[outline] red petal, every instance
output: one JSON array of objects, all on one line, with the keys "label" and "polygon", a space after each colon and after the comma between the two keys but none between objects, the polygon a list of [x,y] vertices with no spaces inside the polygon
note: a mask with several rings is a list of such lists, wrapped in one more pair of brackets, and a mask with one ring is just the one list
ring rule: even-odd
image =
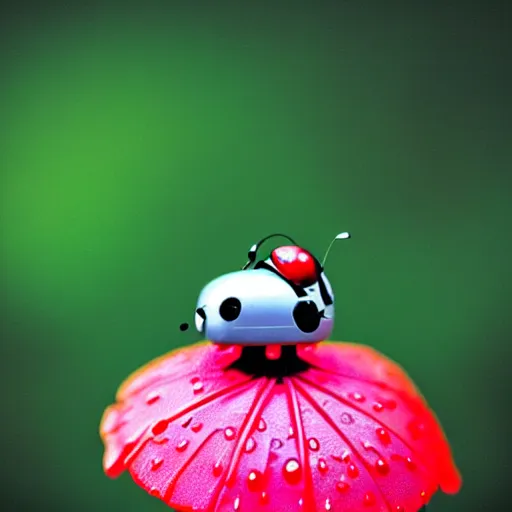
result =
[{"label": "red petal", "polygon": [[127,468],[139,485],[177,510],[232,511],[256,512],[260,510],[290,512],[314,510],[340,511],[417,510],[430,499],[439,486],[447,492],[457,492],[462,483],[452,459],[449,446],[435,417],[405,373],[395,364],[371,349],[359,345],[325,343],[312,347],[298,349],[299,356],[311,364],[311,368],[280,383],[270,378],[254,378],[228,366],[240,356],[240,347],[220,348],[211,344],[200,344],[164,356],[140,370],[124,384],[118,394],[118,403],[108,408],[102,421],[101,434],[105,444],[104,468],[108,475],[115,477]]}]

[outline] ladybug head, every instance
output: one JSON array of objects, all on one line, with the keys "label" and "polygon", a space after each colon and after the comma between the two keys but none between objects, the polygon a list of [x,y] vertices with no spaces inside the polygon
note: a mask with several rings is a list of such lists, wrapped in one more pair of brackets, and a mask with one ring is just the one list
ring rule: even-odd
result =
[{"label": "ladybug head", "polygon": [[[196,309],[196,329],[214,343],[253,345],[313,343],[327,339],[333,329],[334,313],[334,299],[332,289],[324,273],[322,264],[308,251],[302,248],[287,236],[292,245],[278,247],[264,260],[256,261],[257,252],[262,243],[274,235],[270,235],[251,247],[248,261],[241,271],[229,273],[210,282],[201,292]],[[349,238],[348,232],[334,238]]]}]

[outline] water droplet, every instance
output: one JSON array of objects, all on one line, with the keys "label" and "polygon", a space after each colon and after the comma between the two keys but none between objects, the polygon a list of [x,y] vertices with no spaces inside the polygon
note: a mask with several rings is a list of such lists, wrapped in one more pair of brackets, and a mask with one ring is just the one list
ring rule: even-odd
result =
[{"label": "water droplet", "polygon": [[373,404],[372,409],[377,412],[381,412],[384,408],[384,407],[380,402],[376,402],[378,403]]},{"label": "water droplet", "polygon": [[288,483],[293,485],[298,483],[301,479],[302,475],[301,467],[297,459],[293,458],[288,460],[285,464],[283,468],[283,474],[285,479]]},{"label": "water droplet", "polygon": [[426,494],[426,493],[425,491],[421,491],[420,496],[421,498],[425,498]]},{"label": "water droplet", "polygon": [[160,498],[160,492],[158,488],[154,486],[150,488],[149,493],[150,495],[155,497]]},{"label": "water droplet", "polygon": [[265,420],[262,417],[259,421],[258,425],[257,430],[261,432],[265,431],[267,427]]},{"label": "water droplet", "polygon": [[158,457],[151,459],[151,469],[154,471],[158,470],[162,465],[163,463],[163,458],[159,457]]},{"label": "water droplet", "polygon": [[201,382],[195,382],[193,385],[193,390],[195,394],[197,394],[203,391],[204,387],[203,383]]},{"label": "water droplet", "polygon": [[176,450],[180,452],[183,452],[187,447],[189,443],[189,441],[187,440],[183,440],[176,446]]},{"label": "water droplet", "polygon": [[289,427],[288,439],[289,439],[293,438],[295,434],[294,430],[292,426]]},{"label": "water droplet", "polygon": [[152,431],[154,435],[159,435],[163,433],[167,428],[169,423],[168,420],[162,420],[158,422],[152,427]]},{"label": "water droplet", "polygon": [[196,433],[197,433],[202,429],[203,425],[203,424],[199,422],[197,423],[196,423],[191,426],[191,430]]},{"label": "water droplet", "polygon": [[351,393],[350,397],[354,400],[361,403],[365,401],[366,399],[363,395],[357,392],[352,392],[354,393]]},{"label": "water droplet", "polygon": [[263,504],[267,504],[269,500],[268,495],[268,493],[264,491],[262,491],[260,497],[260,503]]},{"label": "water droplet", "polygon": [[331,503],[329,498],[327,498],[325,502],[325,510],[330,511],[331,509]]},{"label": "water droplet", "polygon": [[224,435],[227,441],[228,440],[232,440],[234,439],[236,434],[235,429],[231,428],[232,427],[227,427],[224,431]]},{"label": "water droplet", "polygon": [[388,474],[390,469],[388,464],[382,459],[378,459],[376,462],[375,467],[377,471],[379,474],[384,475]]},{"label": "water droplet", "polygon": [[233,509],[234,511],[238,511],[240,506],[240,499],[238,496],[234,501],[233,505]]},{"label": "water droplet", "polygon": [[300,507],[304,506],[303,505],[303,498],[301,497],[298,501],[299,508]]},{"label": "water droplet", "polygon": [[255,470],[253,470],[249,473],[247,481],[248,487],[251,492],[255,492],[261,490],[261,488],[263,481],[263,476],[260,471]]},{"label": "water droplet", "polygon": [[412,471],[416,469],[416,465],[414,461],[409,457],[406,457],[405,459],[405,463],[407,468]]},{"label": "water droplet", "polygon": [[339,481],[338,483],[337,481],[336,487],[337,491],[341,493],[344,493],[348,491],[350,487],[347,483],[343,481]]},{"label": "water droplet", "polygon": [[151,405],[155,403],[161,398],[159,394],[154,392],[152,392],[147,395],[146,400],[147,405]]},{"label": "water droplet", "polygon": [[352,463],[348,465],[347,472],[348,476],[352,478],[356,478],[359,474],[359,471],[357,467]]},{"label": "water droplet", "polygon": [[377,436],[381,443],[385,444],[386,445],[390,443],[391,439],[389,434],[386,430],[382,428],[378,428],[376,432]]},{"label": "water droplet", "polygon": [[250,437],[247,441],[245,447],[245,451],[248,453],[250,453],[254,451],[257,445],[253,437]]},{"label": "water droplet", "polygon": [[277,450],[281,448],[283,446],[283,442],[280,439],[274,438],[271,441],[271,447],[273,450]]},{"label": "water droplet", "polygon": [[376,503],[375,495],[370,491],[365,494],[363,502],[365,506],[372,506]]},{"label": "water droplet", "polygon": [[350,452],[347,450],[346,450],[342,453],[341,457],[341,461],[345,463],[348,463],[350,460]]},{"label": "water droplet", "polygon": [[317,439],[315,438],[311,438],[308,443],[310,451],[318,451],[319,449],[319,443]]},{"label": "water droplet", "polygon": [[353,417],[348,413],[344,413],[341,415],[341,419],[342,423],[347,424],[352,424],[354,421]]},{"label": "water droplet", "polygon": [[192,421],[192,417],[191,417],[187,419],[182,425],[183,428],[188,428],[188,427]]},{"label": "water droplet", "polygon": [[325,474],[328,470],[328,466],[326,460],[322,457],[321,456],[318,460],[317,467],[319,472],[323,474]]},{"label": "water droplet", "polygon": [[222,474],[223,470],[223,466],[219,460],[213,467],[213,474],[215,477],[219,477]]}]

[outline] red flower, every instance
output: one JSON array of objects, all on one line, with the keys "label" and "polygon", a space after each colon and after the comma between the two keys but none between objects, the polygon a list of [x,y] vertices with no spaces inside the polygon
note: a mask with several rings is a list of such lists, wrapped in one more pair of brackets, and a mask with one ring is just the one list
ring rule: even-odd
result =
[{"label": "red flower", "polygon": [[360,511],[417,512],[439,488],[448,493],[455,493],[461,488],[461,480],[442,430],[433,413],[402,369],[372,349],[354,344],[325,342],[317,345],[285,347],[284,361],[267,361],[265,369],[257,360],[254,346],[243,350],[238,346],[220,347],[207,342],[172,352],[142,368],[123,384],[117,395],[117,403],[106,410],[101,425],[101,435],[105,445],[104,469],[109,476],[116,477],[126,468],[140,486],[179,511],[240,511],[249,512]]}]

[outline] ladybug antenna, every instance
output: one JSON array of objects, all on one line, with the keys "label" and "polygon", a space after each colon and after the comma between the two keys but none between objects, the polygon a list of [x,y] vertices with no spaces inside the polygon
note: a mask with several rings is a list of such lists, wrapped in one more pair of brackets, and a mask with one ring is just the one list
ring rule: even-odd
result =
[{"label": "ladybug antenna", "polygon": [[331,242],[327,249],[323,259],[322,262],[321,266],[324,267],[325,262],[330,251],[333,245],[336,240],[345,239],[351,238],[351,237],[350,233],[346,232],[341,232],[343,233],[338,234]]},{"label": "ladybug antenna", "polygon": [[246,264],[242,268],[242,270],[246,270],[251,264],[255,262],[256,257],[258,249],[264,242],[273,237],[280,236],[285,238],[289,240],[293,245],[297,245],[293,239],[287,235],[279,233],[275,233],[267,236],[263,238],[258,242],[251,247],[248,253],[248,260]]}]

